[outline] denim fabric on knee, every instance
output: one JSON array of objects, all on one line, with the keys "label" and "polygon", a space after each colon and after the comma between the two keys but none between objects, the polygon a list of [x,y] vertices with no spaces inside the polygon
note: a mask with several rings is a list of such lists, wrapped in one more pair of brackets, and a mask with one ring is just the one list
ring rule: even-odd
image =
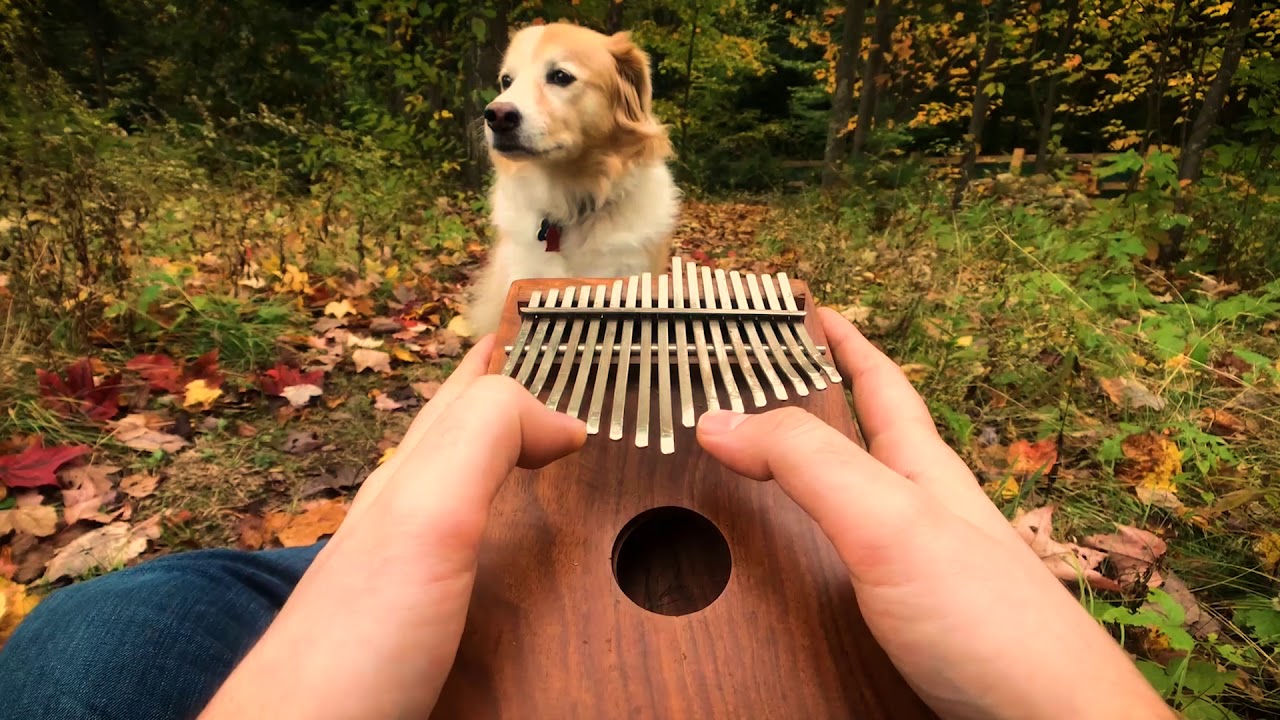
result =
[{"label": "denim fabric on knee", "polygon": [[308,547],[252,552],[215,549],[173,554],[58,590],[42,601],[18,628],[0,653],[0,720],[76,720],[82,718],[110,720],[165,720],[195,717],[240,660],[270,624],[324,543]]}]

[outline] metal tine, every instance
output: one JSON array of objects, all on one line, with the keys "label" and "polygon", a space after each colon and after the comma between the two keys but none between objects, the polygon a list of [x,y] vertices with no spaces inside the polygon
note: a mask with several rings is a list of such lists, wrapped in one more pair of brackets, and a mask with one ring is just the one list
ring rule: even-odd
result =
[{"label": "metal tine", "polygon": [[[568,319],[561,318],[555,321],[549,338],[547,351],[543,355],[533,382],[529,388],[531,393],[536,396],[540,393],[549,375],[550,369],[554,365],[558,352],[558,347]],[[572,307],[575,290],[573,286],[566,288],[559,307]]]},{"label": "metal tine", "polygon": [[[726,318],[725,322],[731,343],[738,361],[738,365],[752,394],[753,401],[756,407],[763,407],[767,401],[767,397],[762,388],[754,370],[754,364],[748,360],[745,348],[741,336],[740,319]],[[726,272],[722,269],[716,269],[715,277],[719,300],[719,307],[726,309],[733,307],[733,298],[729,291],[726,279]]]},{"label": "metal tine", "polygon": [[[566,413],[576,418],[579,412],[589,377],[593,367],[592,362],[595,351],[595,345],[601,321],[599,317],[590,319],[584,341],[584,351],[580,358],[578,370]],[[607,290],[605,285],[597,285],[592,307],[598,308],[604,306]],[[605,368],[601,373],[608,372]]]},{"label": "metal tine", "polygon": [[[587,421],[587,434],[596,434],[599,430],[606,385],[611,374],[611,366],[614,342],[618,321],[613,318],[606,320],[604,339],[601,358],[597,364],[598,370]],[[622,297],[623,283],[622,279],[616,279],[612,288],[612,295],[608,305],[614,307],[620,306]]]},{"label": "metal tine", "polygon": [[[781,400],[787,399],[788,395],[785,387],[769,359],[768,355],[761,342],[755,322],[749,322],[744,323],[748,339],[753,351],[754,357],[759,359],[760,365],[777,398]],[[739,271],[735,270],[729,273],[730,280],[738,308],[748,308],[748,302]]]},{"label": "metal tine", "polygon": [[[794,355],[797,361],[818,390],[826,389],[826,383],[821,373],[812,365],[799,345],[792,331],[792,322],[778,322],[778,331]],[[782,309],[782,305],[775,291],[772,275],[766,274],[762,278],[768,303],[771,309]]]},{"label": "metal tine", "polygon": [[[622,323],[622,332],[618,363],[618,375],[616,380],[610,427],[610,438],[615,440],[622,439],[625,405],[632,348],[632,335],[634,319],[624,319]],[[636,309],[638,277],[633,275],[629,279],[626,303],[624,307]]]},{"label": "metal tine", "polygon": [[[576,352],[583,327],[583,318],[579,316],[572,321],[569,337],[566,341],[566,349],[554,384],[545,405],[552,410],[556,410],[573,369]],[[591,287],[583,285],[579,290],[576,307],[585,309],[590,301]]]},{"label": "metal tine", "polygon": [[[649,424],[651,413],[650,402],[653,353],[652,339],[653,323],[650,318],[643,318],[639,321],[640,339],[639,384],[635,443],[637,447],[647,447],[649,443]],[[640,306],[644,308],[652,308],[652,273],[645,272],[641,274],[642,284],[640,295]]]},{"label": "metal tine", "polygon": [[[691,321],[701,377],[706,398],[708,411],[720,409],[720,405],[707,349],[704,327],[701,320],[695,319]],[[699,298],[697,276],[697,266],[695,262],[687,262],[687,270],[689,281],[689,307],[694,308],[702,307]]]},{"label": "metal tine", "polygon": [[[658,394],[660,433],[660,449],[663,454],[671,454],[675,451],[672,412],[672,399],[669,354],[670,350],[668,321],[660,318],[657,329],[659,362],[658,375],[659,390]],[[667,274],[658,275],[657,308],[669,308],[668,287],[669,278]],[[687,369],[687,357],[685,364]]]},{"label": "metal tine", "polygon": [[[797,334],[808,353],[826,373],[832,383],[837,384],[842,383],[842,378],[837,368],[823,353],[819,352],[803,322],[797,322],[795,326]],[[790,282],[785,272],[780,272],[777,277],[780,292],[785,308],[792,311],[798,310],[798,306],[792,291]]]},{"label": "metal tine", "polygon": [[[688,356],[687,327],[684,318],[677,318],[673,323],[676,336],[678,377],[681,397],[681,422],[686,429],[695,425],[694,403]],[[682,259],[678,256],[672,256],[672,270],[673,308],[686,309],[682,268]]]},{"label": "metal tine", "polygon": [[[512,345],[512,349],[500,374],[506,376],[511,376],[515,370],[516,364],[525,347],[530,331],[535,323],[534,319],[526,319],[522,321],[520,329]],[[541,290],[534,290],[531,295],[529,307],[538,308],[541,300]]]},{"label": "metal tine", "polygon": [[[543,344],[548,327],[553,323],[549,320],[538,321],[531,350],[525,356],[516,379],[523,385],[527,386],[530,375],[538,358],[539,350]],[[551,289],[548,294],[545,305],[540,307],[554,306],[558,299],[559,289]]]},{"label": "metal tine", "polygon": [[[710,317],[709,322],[715,353],[732,410],[740,413],[746,411],[728,358],[720,321]],[[716,292],[712,277],[712,272],[710,266],[701,266],[701,272],[706,306],[710,309],[718,308]]]},{"label": "metal tine", "polygon": [[[783,372],[789,379],[799,395],[806,397],[809,393],[809,389],[803,380],[794,369],[784,353],[782,346],[774,332],[773,323],[769,321],[761,321],[760,327]],[[756,275],[752,273],[746,276],[753,306],[757,308],[765,307],[760,291]]]}]

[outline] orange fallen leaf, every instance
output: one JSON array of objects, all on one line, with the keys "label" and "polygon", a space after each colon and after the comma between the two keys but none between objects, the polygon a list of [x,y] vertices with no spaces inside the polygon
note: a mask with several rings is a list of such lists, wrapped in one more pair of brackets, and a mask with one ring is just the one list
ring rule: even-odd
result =
[{"label": "orange fallen leaf", "polygon": [[1058,452],[1056,443],[1053,439],[1047,438],[1033,443],[1023,440],[1016,441],[1009,446],[1007,457],[1010,473],[1025,478],[1036,474],[1047,475],[1057,462]]},{"label": "orange fallen leaf", "polygon": [[269,513],[265,519],[266,524],[274,529],[276,537],[284,547],[297,547],[311,545],[318,541],[320,537],[333,534],[337,531],[345,517],[349,506],[346,502],[336,499],[319,499],[304,504],[304,512],[297,515],[290,515],[286,513]]},{"label": "orange fallen leaf", "polygon": [[5,645],[15,629],[35,607],[39,602],[39,598],[28,594],[25,586],[5,578],[0,578],[0,649]]},{"label": "orange fallen leaf", "polygon": [[1124,378],[1103,378],[1098,381],[1103,390],[1114,403],[1122,408],[1135,409],[1148,408],[1159,411],[1165,407],[1165,401],[1157,396],[1138,380],[1130,377]]}]

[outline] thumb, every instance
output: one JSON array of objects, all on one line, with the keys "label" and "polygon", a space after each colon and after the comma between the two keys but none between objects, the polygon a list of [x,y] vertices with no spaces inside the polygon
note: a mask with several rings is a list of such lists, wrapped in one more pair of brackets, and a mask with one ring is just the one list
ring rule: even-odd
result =
[{"label": "thumb", "polygon": [[774,480],[818,525],[834,545],[857,584],[894,585],[903,552],[911,552],[902,538],[942,522],[943,516],[936,502],[915,484],[886,467],[837,430],[810,413],[795,407],[788,407],[748,416],[724,410],[703,414],[697,426],[697,439],[704,449],[731,471],[758,481]]}]

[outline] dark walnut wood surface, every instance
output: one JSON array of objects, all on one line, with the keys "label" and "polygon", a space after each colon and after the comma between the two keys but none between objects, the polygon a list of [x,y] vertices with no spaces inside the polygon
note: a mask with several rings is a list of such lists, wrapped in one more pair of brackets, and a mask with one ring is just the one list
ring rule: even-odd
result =
[{"label": "dark walnut wood surface", "polygon": [[[662,456],[657,447],[657,409],[651,422],[651,447],[635,448],[634,371],[624,440],[608,439],[609,402],[605,406],[605,423],[580,452],[540,470],[513,472],[496,499],[481,551],[478,575],[460,650],[433,717],[442,719],[679,718],[899,718],[934,718],[898,675],[862,622],[846,569],[817,525],[773,483],[758,483],[728,471],[699,449],[694,430],[680,426],[676,382],[676,453]],[[855,426],[842,388],[828,389],[769,403],[760,412],[787,404],[802,406],[853,438]],[[490,371],[499,373],[520,324],[514,301],[526,302],[533,288],[567,287],[569,280],[518,281],[512,288]],[[825,339],[813,314],[805,321],[816,345]],[[802,308],[809,294],[803,283],[791,281]]]}]

